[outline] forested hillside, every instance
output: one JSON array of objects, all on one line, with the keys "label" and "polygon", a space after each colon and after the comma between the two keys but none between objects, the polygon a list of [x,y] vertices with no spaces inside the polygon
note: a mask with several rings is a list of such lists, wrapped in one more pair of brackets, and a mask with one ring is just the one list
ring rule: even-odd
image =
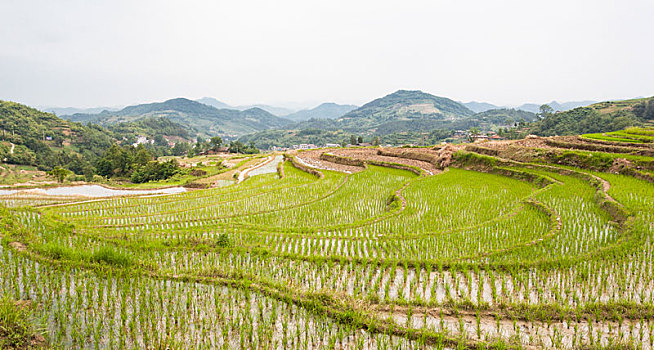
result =
[{"label": "forested hillside", "polygon": [[608,132],[620,130],[632,126],[639,126],[648,123],[654,122],[654,97],[620,101],[598,103],[585,107],[576,108],[568,111],[555,113],[551,111],[547,111],[542,115],[542,119],[536,122],[530,127],[531,133],[543,136],[562,135],[572,135],[589,133]]},{"label": "forested hillside", "polygon": [[[97,174],[107,177],[131,178],[135,183],[169,177],[176,172],[177,165],[172,163],[161,164],[153,161],[159,156],[172,154],[171,144],[176,142],[189,148],[190,135],[184,127],[165,118],[151,117],[104,127],[93,124],[86,125],[61,119],[53,114],[43,112],[15,102],[0,101],[0,161],[11,164],[34,166],[40,170],[49,171],[60,167],[64,174],[73,174],[84,175],[87,181]],[[147,140],[135,148],[131,145],[144,136]]]},{"label": "forested hillside", "polygon": [[5,101],[0,101],[0,139],[6,143],[14,144],[13,153],[9,147],[0,148],[0,159],[6,159],[7,163],[34,165],[43,170],[50,170],[56,166],[61,166],[80,174],[91,171],[93,162],[99,158],[115,141],[112,135],[100,127],[91,125],[87,126],[81,124],[63,120],[50,113],[45,113],[21,104]]},{"label": "forested hillside", "polygon": [[114,125],[125,122],[134,122],[142,119],[156,117],[164,117],[184,127],[189,135],[206,137],[219,136],[227,138],[231,138],[267,129],[287,127],[292,122],[276,116],[260,108],[253,108],[242,111],[231,109],[221,109],[184,98],[177,98],[161,102],[135,105],[126,107],[122,110],[113,112],[107,111],[97,114],[76,114],[62,117],[73,121],[97,123],[103,126]]}]

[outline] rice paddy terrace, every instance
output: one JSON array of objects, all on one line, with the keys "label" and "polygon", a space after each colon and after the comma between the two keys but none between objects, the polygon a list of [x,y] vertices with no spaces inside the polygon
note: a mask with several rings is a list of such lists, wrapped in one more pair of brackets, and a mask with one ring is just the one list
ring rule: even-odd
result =
[{"label": "rice paddy terrace", "polygon": [[640,129],[637,133],[568,138],[540,138],[427,149],[339,149],[302,152],[277,158],[235,185],[167,195],[125,197],[45,205],[36,198],[33,207],[1,208],[0,291],[16,300],[31,300],[51,346],[70,348],[373,349],[451,349],[514,348],[537,349],[654,348],[653,266],[654,196],[652,145]]}]

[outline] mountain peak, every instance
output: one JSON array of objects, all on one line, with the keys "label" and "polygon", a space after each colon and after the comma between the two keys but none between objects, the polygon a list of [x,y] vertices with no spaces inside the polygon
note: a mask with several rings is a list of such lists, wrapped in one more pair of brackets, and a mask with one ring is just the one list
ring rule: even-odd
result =
[{"label": "mountain peak", "polygon": [[[448,98],[436,96],[419,90],[399,90],[380,98],[374,100],[351,112],[344,116],[350,118],[365,117],[379,109],[383,109],[396,110],[396,114],[403,114],[405,118],[409,115],[417,116],[438,115],[443,117],[464,116],[472,115],[473,112],[462,104]],[[394,117],[402,118],[398,115]],[[395,118],[389,115],[391,119]]]}]

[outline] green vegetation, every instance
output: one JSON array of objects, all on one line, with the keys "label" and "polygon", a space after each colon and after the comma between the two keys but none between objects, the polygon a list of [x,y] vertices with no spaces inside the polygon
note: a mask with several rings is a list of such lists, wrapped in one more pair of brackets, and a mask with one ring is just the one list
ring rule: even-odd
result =
[{"label": "green vegetation", "polygon": [[[456,154],[455,166],[436,176],[417,175],[409,171],[372,165],[360,173],[346,174],[324,170],[316,177],[284,161],[277,171],[251,177],[238,185],[166,196],[119,198],[31,210],[3,210],[0,290],[39,302],[39,316],[49,319],[47,333],[52,345],[127,347],[201,347],[204,339],[214,339],[219,348],[306,348],[325,344],[366,349],[417,348],[516,348],[523,345],[558,348],[591,348],[630,344],[648,349],[654,313],[651,289],[654,184],[628,176],[591,172],[580,168],[603,168],[619,154],[595,152],[597,159],[569,167],[558,166],[558,161],[541,152],[541,163],[524,163],[471,152]],[[632,162],[652,160],[633,155]],[[570,151],[579,158],[588,152]]]},{"label": "green vegetation", "polygon": [[180,170],[176,160],[170,160],[166,162],[160,162],[154,161],[154,156],[142,145],[135,147],[128,146],[121,147],[114,144],[97,163],[97,171],[99,175],[109,178],[128,178],[135,183],[141,183],[151,181],[165,180],[177,174]]},{"label": "green vegetation", "polygon": [[654,121],[654,96],[652,98],[611,102],[604,102],[563,112],[553,113],[546,113],[542,115],[542,119],[533,124],[530,128],[531,133],[544,136],[559,135],[574,135],[581,134],[610,132],[620,130],[632,126],[638,126],[644,123]]},{"label": "green vegetation", "polygon": [[314,108],[300,111],[284,116],[284,118],[289,119],[295,121],[303,121],[313,119],[334,119],[338,118],[347,113],[357,108],[357,106],[351,105],[341,105],[333,103],[324,103]]},{"label": "green vegetation", "polygon": [[311,119],[294,124],[285,129],[267,130],[244,136],[238,139],[243,142],[254,142],[257,147],[264,149],[275,147],[287,147],[300,144],[313,144],[322,146],[328,143],[339,144],[354,144],[348,140],[350,134],[362,135],[366,140],[372,140],[378,137],[381,144],[401,145],[405,144],[432,145],[448,140],[456,130],[467,130],[474,127],[484,131],[493,131],[533,121],[537,116],[533,113],[512,109],[494,109],[475,114],[460,103],[441,97],[434,96],[420,91],[409,91],[401,90],[373,101],[349,112],[336,119]]},{"label": "green vegetation", "polygon": [[631,127],[624,130],[615,131],[611,132],[587,134],[582,136],[589,139],[594,139],[598,140],[619,142],[634,143],[654,143],[654,128],[647,128]]},{"label": "green vegetation", "polygon": [[[654,165],[654,157],[624,153],[555,148],[490,149],[481,143],[454,154],[452,167],[431,176],[417,168],[375,160],[348,159],[366,167],[361,172],[347,173],[310,168],[298,161],[301,155],[287,155],[283,164],[268,164],[269,170],[234,185],[162,196],[115,198],[36,208],[0,208],[0,292],[20,300],[30,299],[40,306],[33,312],[47,322],[47,338],[54,347],[161,348],[276,348],[433,349],[602,348],[653,348],[654,339],[654,210],[654,182],[616,172]],[[650,136],[650,129],[628,129],[630,135]],[[437,151],[412,147],[411,152],[424,152],[425,160]],[[336,160],[336,152],[323,156]],[[111,153],[128,152],[117,147]]]},{"label": "green vegetation", "polygon": [[[6,159],[7,163],[36,166],[41,170],[51,170],[56,166],[64,167],[78,174],[92,172],[92,165],[115,140],[104,129],[94,126],[87,126],[62,120],[51,114],[42,112],[14,102],[0,101],[0,138],[3,142],[0,148],[0,159]],[[16,144],[12,154],[11,147],[8,143]]]},{"label": "green vegetation", "polygon": [[33,323],[33,311],[34,306],[28,301],[22,303],[17,301],[6,295],[0,295],[0,348],[5,349],[32,349],[43,348],[42,338],[38,333]]},{"label": "green vegetation", "polygon": [[[173,155],[190,157],[210,151],[218,152],[223,144],[222,138],[214,135],[208,142],[198,136],[196,144],[188,143],[189,133],[187,128],[164,117],[150,116],[121,123],[108,125],[106,129],[97,125],[85,125],[60,119],[51,113],[44,113],[17,103],[0,101],[0,160],[4,163],[14,165],[3,165],[0,169],[3,183],[11,184],[33,180],[39,176],[35,174],[24,174],[29,168],[31,173],[33,167],[46,172],[60,183],[66,181],[104,181],[108,179],[140,183],[169,181],[165,184],[185,184],[202,175],[214,175],[225,167],[182,170],[174,160],[158,161],[159,157]],[[229,143],[228,152],[254,154],[260,151],[250,143],[246,145],[238,141]],[[201,105],[200,110],[212,107]]]},{"label": "green vegetation", "polygon": [[[176,98],[164,102],[135,105],[127,107],[119,111],[107,111],[97,114],[76,114],[63,117],[73,121],[98,124],[107,127],[127,122],[138,127],[143,127],[152,123],[147,121],[153,117],[166,119],[177,125],[181,125],[191,137],[199,136],[208,137],[218,136],[227,137],[239,136],[267,129],[284,127],[292,122],[278,117],[259,108],[253,108],[243,111],[228,109],[220,109],[194,101],[183,98]],[[173,131],[180,136],[180,132],[176,126]]]}]

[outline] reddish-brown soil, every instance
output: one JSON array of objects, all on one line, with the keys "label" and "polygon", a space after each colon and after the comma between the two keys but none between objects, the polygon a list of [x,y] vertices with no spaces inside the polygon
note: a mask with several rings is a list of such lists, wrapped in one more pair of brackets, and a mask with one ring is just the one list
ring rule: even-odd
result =
[{"label": "reddish-brown soil", "polygon": [[[370,160],[414,166],[422,169],[430,175],[436,174],[440,171],[436,166],[428,162],[404,158],[378,155],[377,153],[377,149],[363,148],[352,148],[348,149],[339,149],[329,152],[340,156],[363,160]],[[425,152],[437,152],[429,149],[424,149]]]},{"label": "reddish-brown soil", "polygon": [[[330,153],[335,155],[364,161],[369,160],[407,165],[417,167],[423,169],[427,174],[431,175],[441,172],[434,164],[429,162],[398,157],[389,156],[385,156],[377,154],[378,149],[374,148],[340,148],[338,149],[325,149],[311,150],[297,153],[296,156],[301,161],[311,166],[322,169],[339,171],[349,173],[355,173],[363,170],[363,167],[339,164],[320,159],[320,155],[324,153]],[[437,156],[440,151],[426,148],[417,150]]]},{"label": "reddish-brown soil", "polygon": [[299,152],[294,156],[302,162],[312,167],[327,170],[333,170],[341,172],[350,173],[355,173],[364,170],[363,167],[344,165],[330,162],[320,159],[320,155],[323,153],[335,153],[335,149],[318,149],[314,150],[310,150],[302,152]]}]

